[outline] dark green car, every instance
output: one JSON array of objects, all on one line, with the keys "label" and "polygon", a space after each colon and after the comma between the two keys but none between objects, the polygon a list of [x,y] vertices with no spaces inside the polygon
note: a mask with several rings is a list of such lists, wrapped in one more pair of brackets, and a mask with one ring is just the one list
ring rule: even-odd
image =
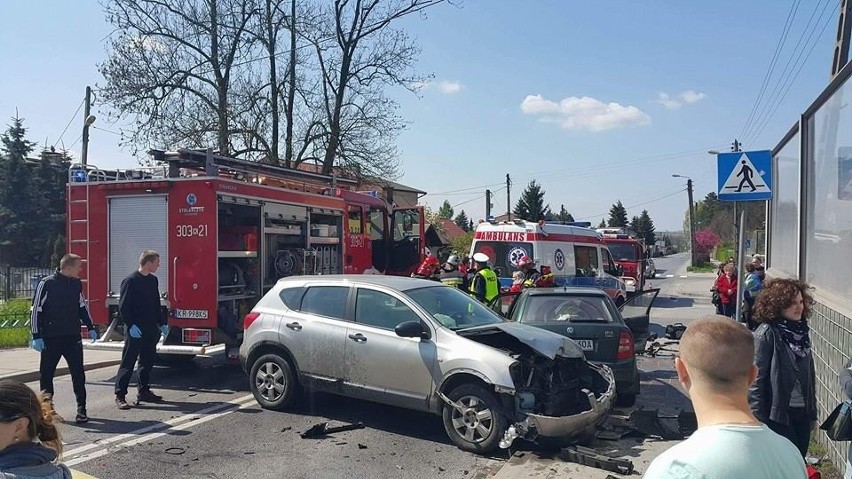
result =
[{"label": "dark green car", "polygon": [[504,293],[492,302],[491,308],[511,320],[555,332],[572,339],[583,349],[587,360],[608,365],[613,371],[616,383],[617,405],[624,407],[632,406],[641,389],[635,353],[644,349],[649,335],[649,313],[654,301],[659,293],[659,289],[652,289],[641,292],[618,307],[606,293],[594,288],[568,287],[527,289],[520,293]]}]

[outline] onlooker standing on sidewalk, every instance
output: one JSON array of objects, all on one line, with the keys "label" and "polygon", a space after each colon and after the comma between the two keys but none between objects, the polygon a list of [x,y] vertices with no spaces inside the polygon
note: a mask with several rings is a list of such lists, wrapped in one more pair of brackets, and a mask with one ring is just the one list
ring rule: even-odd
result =
[{"label": "onlooker standing on sidewalk", "polygon": [[61,453],[63,447],[58,429],[52,422],[54,418],[49,397],[43,392],[40,399],[27,385],[18,382],[5,380],[0,382],[0,478],[32,478],[69,479],[73,476],[66,466],[56,463],[57,456]]},{"label": "onlooker standing on sidewalk", "polygon": [[85,375],[81,331],[81,323],[88,328],[90,339],[95,340],[98,336],[91,319],[87,303],[82,291],[82,283],[79,278],[82,262],[79,256],[67,253],[61,258],[58,272],[41,280],[37,288],[33,300],[31,319],[32,348],[40,352],[40,387],[47,397],[53,414],[54,375],[60,359],[64,357],[71,375],[77,406],[76,423],[87,423]]},{"label": "onlooker standing on sidewalk", "polygon": [[744,314],[746,323],[751,331],[757,327],[753,320],[755,301],[763,285],[763,278],[753,262],[745,266],[747,273],[744,280]]},{"label": "onlooker standing on sidewalk", "polygon": [[715,287],[719,295],[721,304],[721,314],[732,318],[735,314],[736,304],[737,278],[734,274],[734,267],[731,263],[724,266],[724,274],[720,275],[716,280]]},{"label": "onlooker standing on sidewalk", "polygon": [[159,254],[154,251],[144,251],[139,258],[140,268],[123,280],[120,288],[119,310],[127,331],[121,362],[115,385],[116,404],[119,409],[130,409],[126,399],[129,384],[137,358],[139,363],[137,385],[138,389],[137,402],[161,402],[163,398],[150,391],[150,373],[155,360],[157,343],[161,335],[166,338],[168,334],[167,320],[161,309],[158,279],[154,274],[158,269],[160,262]]},{"label": "onlooker standing on sidewalk", "polygon": [[[846,399],[852,400],[852,360],[849,360],[841,371],[839,375],[840,382]],[[852,447],[847,449],[847,458],[844,479],[852,479]]]},{"label": "onlooker standing on sidewalk", "polygon": [[787,440],[759,422],[750,409],[748,401],[748,389],[758,372],[752,361],[754,352],[754,340],[751,333],[740,324],[720,316],[697,320],[689,325],[680,342],[680,356],[674,360],[678,378],[691,400],[697,417],[698,429],[685,441],[671,448],[657,457],[651,464],[643,477],[647,479],[699,478],[704,479],[740,478],[759,479],[805,479],[807,475],[804,462],[796,453],[795,447]]},{"label": "onlooker standing on sidewalk", "polygon": [[805,283],[790,279],[774,279],[765,284],[755,304],[755,320],[761,324],[755,332],[756,349],[754,361],[759,370],[757,378],[750,391],[750,403],[755,416],[792,442],[804,457],[808,449],[811,432],[816,427],[817,411],[815,392],[815,371],[807,320],[811,311],[813,300]]}]

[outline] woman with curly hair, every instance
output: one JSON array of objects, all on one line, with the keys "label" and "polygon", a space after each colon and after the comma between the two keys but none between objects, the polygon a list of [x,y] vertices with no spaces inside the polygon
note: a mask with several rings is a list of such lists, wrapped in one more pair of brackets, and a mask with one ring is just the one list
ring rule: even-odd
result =
[{"label": "woman with curly hair", "polygon": [[812,311],[813,299],[808,285],[801,281],[790,279],[774,279],[764,285],[755,303],[754,318],[760,325],[755,332],[755,363],[758,368],[757,378],[750,388],[749,401],[755,416],[775,431],[790,440],[800,451],[804,458],[807,451],[811,432],[816,425],[817,411],[815,392],[815,372],[807,319]]},{"label": "woman with curly hair", "polygon": [[56,426],[52,423],[53,415],[49,401],[43,394],[40,399],[27,385],[17,382],[5,380],[0,382],[0,478],[5,479],[39,478],[54,479],[69,479],[73,476],[67,467],[56,462],[62,450],[62,442]]}]

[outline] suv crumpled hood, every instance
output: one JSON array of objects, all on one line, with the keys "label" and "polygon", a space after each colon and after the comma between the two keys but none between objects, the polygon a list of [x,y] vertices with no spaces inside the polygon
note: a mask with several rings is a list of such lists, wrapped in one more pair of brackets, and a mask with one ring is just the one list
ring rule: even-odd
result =
[{"label": "suv crumpled hood", "polygon": [[511,336],[538,353],[553,360],[558,356],[573,358],[585,358],[584,354],[580,346],[569,338],[550,331],[514,322],[504,322],[495,324],[479,326],[455,331],[459,336],[469,338],[476,336],[494,335],[505,334]]}]

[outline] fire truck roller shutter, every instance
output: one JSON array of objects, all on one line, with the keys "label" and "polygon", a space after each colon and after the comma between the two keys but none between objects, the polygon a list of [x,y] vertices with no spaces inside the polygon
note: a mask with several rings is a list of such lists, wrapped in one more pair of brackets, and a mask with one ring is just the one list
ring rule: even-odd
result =
[{"label": "fire truck roller shutter", "polygon": [[161,295],[167,292],[170,279],[170,265],[168,251],[168,212],[167,195],[147,195],[143,196],[113,197],[109,199],[109,291],[118,294],[122,280],[139,267],[139,256],[143,250],[153,250],[159,252],[161,260],[157,275]]}]

